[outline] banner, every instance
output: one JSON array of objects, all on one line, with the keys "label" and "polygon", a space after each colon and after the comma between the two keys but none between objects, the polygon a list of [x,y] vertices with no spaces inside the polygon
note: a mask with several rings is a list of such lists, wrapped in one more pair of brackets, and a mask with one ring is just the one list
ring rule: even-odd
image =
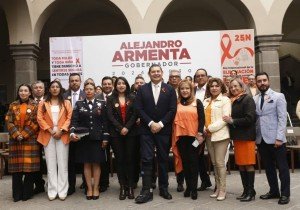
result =
[{"label": "banner", "polygon": [[[89,78],[93,78],[97,85],[101,85],[101,79],[105,76],[123,76],[128,79],[129,83],[133,84],[135,77],[140,74],[149,82],[148,69],[153,63],[158,64],[162,67],[164,81],[168,82],[169,71],[173,69],[177,69],[181,71],[181,77],[189,76],[193,76],[196,70],[200,68],[205,68],[210,76],[223,78],[223,75],[227,76],[232,69],[237,69],[241,76],[248,75],[250,71],[254,72],[254,56],[250,52],[254,52],[253,30],[239,30],[235,31],[214,31],[171,33],[147,34],[133,34],[101,36],[63,37],[50,38],[50,54],[51,80],[58,78],[62,81],[67,81],[70,73],[75,72],[79,72],[82,76],[82,80]],[[239,35],[240,41],[235,40],[235,35]],[[63,82],[64,87],[67,88],[67,84]]]},{"label": "banner", "polygon": [[224,78],[230,75],[233,70],[237,72],[238,76],[246,83],[248,83],[248,75],[255,75],[254,44],[254,34],[253,30],[234,30],[232,31],[221,31],[220,34],[221,43],[220,41],[221,53],[221,66]]}]

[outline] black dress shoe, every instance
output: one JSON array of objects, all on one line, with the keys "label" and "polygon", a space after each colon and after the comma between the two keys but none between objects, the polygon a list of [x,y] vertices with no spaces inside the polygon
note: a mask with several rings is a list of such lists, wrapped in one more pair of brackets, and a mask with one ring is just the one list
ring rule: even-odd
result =
[{"label": "black dress shoe", "polygon": [[184,187],[183,184],[178,184],[177,188],[177,192],[183,192],[184,191]]},{"label": "black dress shoe", "polygon": [[73,195],[71,194],[75,193],[75,189],[71,188],[69,188],[67,194],[68,195]]},{"label": "black dress shoe", "polygon": [[100,186],[100,187],[99,191],[102,192],[103,192],[107,191],[108,187],[106,186]]},{"label": "black dress shoe", "polygon": [[287,196],[281,196],[278,202],[278,204],[282,205],[287,204],[290,202],[290,198]]},{"label": "black dress shoe", "polygon": [[196,189],[199,191],[205,191],[207,188],[212,186],[211,182],[202,182],[200,187]]},{"label": "black dress shoe", "polygon": [[138,204],[146,203],[153,200],[153,193],[149,191],[151,190],[144,190],[143,192],[143,189],[140,195],[139,195],[135,198],[135,202]]},{"label": "black dress shoe", "polygon": [[119,200],[125,200],[126,198],[126,194],[127,196],[126,192],[125,187],[124,185],[121,185],[120,189]]},{"label": "black dress shoe", "polygon": [[38,194],[44,192],[45,192],[45,191],[44,187],[36,187],[34,190],[34,194]]},{"label": "black dress shoe", "polygon": [[197,190],[195,190],[191,192],[191,199],[196,200],[198,196],[198,194]]},{"label": "black dress shoe", "polygon": [[260,199],[266,200],[269,199],[273,199],[278,198],[281,196],[278,194],[274,194],[269,192],[265,194],[260,196]]},{"label": "black dress shoe", "polygon": [[184,197],[190,197],[191,193],[192,192],[188,189],[186,189],[184,193]]},{"label": "black dress shoe", "polygon": [[172,195],[166,190],[160,190],[159,195],[165,199],[170,200],[172,199]]},{"label": "black dress shoe", "polygon": [[129,187],[127,193],[128,199],[134,199],[134,192],[133,187]]},{"label": "black dress shoe", "polygon": [[19,198],[14,198],[13,201],[16,202],[23,200],[22,199],[22,197],[17,197]]}]

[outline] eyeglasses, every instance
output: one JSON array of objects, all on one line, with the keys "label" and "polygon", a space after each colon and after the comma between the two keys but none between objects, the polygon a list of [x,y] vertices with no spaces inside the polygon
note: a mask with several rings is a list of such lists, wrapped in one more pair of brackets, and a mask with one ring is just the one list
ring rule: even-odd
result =
[{"label": "eyeglasses", "polygon": [[169,76],[170,79],[177,79],[181,77],[179,75],[175,75],[173,76]]}]

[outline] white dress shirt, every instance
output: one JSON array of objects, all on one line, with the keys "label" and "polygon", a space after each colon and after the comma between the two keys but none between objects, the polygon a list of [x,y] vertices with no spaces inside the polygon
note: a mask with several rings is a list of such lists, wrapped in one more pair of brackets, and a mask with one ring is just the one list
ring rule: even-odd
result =
[{"label": "white dress shirt", "polygon": [[204,101],[205,97],[206,90],[207,86],[207,82],[205,85],[200,88],[197,86],[196,88],[196,92],[195,97],[198,99],[202,102]]}]

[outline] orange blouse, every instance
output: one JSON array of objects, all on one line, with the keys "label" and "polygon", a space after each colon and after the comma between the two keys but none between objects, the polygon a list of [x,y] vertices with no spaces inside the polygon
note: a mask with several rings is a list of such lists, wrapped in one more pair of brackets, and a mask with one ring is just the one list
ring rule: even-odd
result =
[{"label": "orange blouse", "polygon": [[27,107],[27,103],[22,103],[20,106],[20,128],[23,129],[25,120]]},{"label": "orange blouse", "polygon": [[[211,110],[212,112],[211,107],[211,103],[210,103],[205,110],[205,127],[207,128],[211,123]],[[206,135],[211,136],[211,133],[209,132],[208,131]]]},{"label": "orange blouse", "polygon": [[177,174],[183,170],[182,162],[177,145],[177,141],[178,141],[180,136],[196,136],[198,132],[198,119],[197,106],[197,102],[195,101],[189,105],[184,106],[180,103],[178,103],[177,108],[177,110],[173,124],[172,141],[172,149],[174,156],[174,157],[175,170]]}]

